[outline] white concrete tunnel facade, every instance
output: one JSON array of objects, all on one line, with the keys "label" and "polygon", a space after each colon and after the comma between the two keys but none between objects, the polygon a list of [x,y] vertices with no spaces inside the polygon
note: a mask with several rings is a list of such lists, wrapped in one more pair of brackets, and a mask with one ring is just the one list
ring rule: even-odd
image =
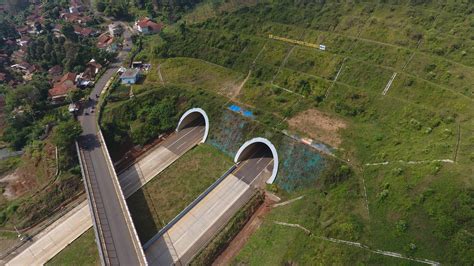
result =
[{"label": "white concrete tunnel facade", "polygon": [[269,140],[265,138],[258,137],[247,141],[240,147],[236,155],[235,154],[234,163],[238,163],[242,154],[245,150],[247,148],[251,145],[257,143],[262,143],[269,147],[271,151],[273,158],[273,168],[271,176],[266,182],[268,184],[272,184],[275,180],[278,171],[279,161],[278,155],[275,147]]},{"label": "white concrete tunnel facade", "polygon": [[177,131],[181,130],[182,124],[185,118],[191,114],[195,113],[199,113],[203,116],[205,123],[205,130],[203,138],[201,142],[202,143],[204,143],[206,140],[208,136],[209,130],[209,119],[206,113],[203,109],[199,108],[194,108],[187,110],[181,117],[178,123],[176,130]]}]

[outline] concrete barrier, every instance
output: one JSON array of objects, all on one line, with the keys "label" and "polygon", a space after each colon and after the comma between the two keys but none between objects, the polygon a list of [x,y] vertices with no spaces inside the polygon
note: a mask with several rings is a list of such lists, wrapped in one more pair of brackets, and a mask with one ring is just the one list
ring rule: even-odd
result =
[{"label": "concrete barrier", "polygon": [[102,249],[103,246],[105,248],[104,237],[99,237],[101,234],[99,229],[100,225],[100,222],[98,218],[98,214],[97,210],[92,206],[95,205],[95,201],[91,191],[92,188],[86,175],[87,171],[86,172],[85,162],[83,162],[83,158],[82,153],[77,141],[75,141],[75,144],[81,171],[86,192],[90,204],[88,204],[90,211],[94,228],[95,238],[101,242],[95,242],[98,246],[99,255],[102,265],[109,265],[108,261],[107,256],[104,256],[104,252],[107,253],[107,251]]},{"label": "concrete barrier", "polygon": [[193,108],[188,110],[181,116],[181,117],[178,123],[176,130],[177,131],[181,130],[181,128],[186,117],[187,118],[190,114],[197,113],[198,113],[202,115],[204,119],[205,123],[205,132],[202,140],[201,143],[204,143],[206,140],[208,136],[209,130],[209,119],[206,113],[203,109],[199,108]]}]

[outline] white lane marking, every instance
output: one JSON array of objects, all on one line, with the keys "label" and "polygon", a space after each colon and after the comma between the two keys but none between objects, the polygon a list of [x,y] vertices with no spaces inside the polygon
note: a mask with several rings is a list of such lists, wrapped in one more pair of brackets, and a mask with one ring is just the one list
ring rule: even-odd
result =
[{"label": "white lane marking", "polygon": [[[244,166],[250,161],[248,159],[246,160],[240,165],[238,167],[234,172],[234,175],[238,173],[243,167]],[[251,157],[259,151],[260,150],[257,150],[248,157]]]},{"label": "white lane marking", "polygon": [[171,144],[168,146],[170,147],[174,145],[179,141],[184,138],[184,137],[188,135],[195,130],[201,127],[196,127],[192,128],[189,132],[186,133]]},{"label": "white lane marking", "polygon": [[[194,143],[197,139],[202,138],[198,135],[200,134],[197,134],[196,137],[195,135],[193,139],[192,137],[190,141],[185,141],[176,148],[179,151],[181,148],[182,147],[186,144],[190,143],[188,142]],[[204,130],[201,129],[198,133],[199,133],[203,132]]]},{"label": "white lane marking", "polygon": [[250,182],[249,186],[250,186],[255,182],[253,181],[257,180],[260,175],[268,165],[274,161],[274,159],[271,159],[262,169],[258,174],[258,176],[257,174],[251,182]]}]

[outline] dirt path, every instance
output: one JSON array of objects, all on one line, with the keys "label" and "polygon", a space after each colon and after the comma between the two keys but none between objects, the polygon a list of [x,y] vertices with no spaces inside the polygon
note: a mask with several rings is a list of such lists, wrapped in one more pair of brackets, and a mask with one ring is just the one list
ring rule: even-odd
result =
[{"label": "dirt path", "polygon": [[277,221],[273,221],[273,223],[278,225],[295,228],[299,229],[303,231],[310,237],[314,237],[323,240],[335,243],[347,245],[357,247],[368,251],[374,253],[405,260],[413,261],[430,265],[440,265],[440,263],[436,261],[431,260],[422,258],[408,257],[402,254],[390,251],[386,251],[372,248],[366,245],[361,243],[344,240],[323,236],[312,235],[312,232],[308,229],[304,227],[299,224],[295,224]]},{"label": "dirt path", "polygon": [[296,47],[296,45],[294,45],[289,51],[286,55],[284,59],[279,67],[277,71],[273,77],[271,81],[271,85],[272,83],[273,85],[276,78],[279,74],[281,71],[281,70],[286,64],[290,56],[293,52]]},{"label": "dirt path", "polygon": [[267,195],[265,195],[265,199],[264,203],[260,206],[243,228],[237,235],[230,243],[228,247],[222,252],[212,265],[216,266],[219,265],[229,265],[234,257],[237,256],[240,251],[244,246],[247,242],[250,237],[260,226],[263,222],[264,218],[272,208],[272,205],[276,202]]},{"label": "dirt path", "polygon": [[163,86],[165,82],[164,81],[161,71],[161,64],[159,64],[157,68],[158,73],[160,80],[160,81]]},{"label": "dirt path", "polygon": [[233,97],[232,95],[231,100],[233,100],[237,99],[237,98],[241,91],[244,86],[248,80],[250,76],[252,71],[250,70],[249,69],[248,75],[246,77],[239,86],[237,86],[233,93]]}]

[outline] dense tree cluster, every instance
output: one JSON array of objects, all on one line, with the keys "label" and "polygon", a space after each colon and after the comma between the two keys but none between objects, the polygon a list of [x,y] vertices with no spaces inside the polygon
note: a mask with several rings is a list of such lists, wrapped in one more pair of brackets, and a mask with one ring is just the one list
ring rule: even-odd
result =
[{"label": "dense tree cluster", "polygon": [[127,20],[130,19],[130,13],[128,12],[129,8],[129,4],[128,1],[120,0],[121,1],[99,0],[96,3],[97,11],[102,12],[107,16],[113,17],[117,19]]},{"label": "dense tree cluster", "polygon": [[9,114],[7,118],[5,131],[3,135],[3,140],[9,142],[14,149],[20,149],[26,145],[29,141],[36,139],[42,134],[42,128],[34,122],[37,121],[44,115],[48,108],[47,100],[48,92],[50,85],[48,79],[43,75],[35,75],[31,81],[25,84],[18,86],[14,89],[7,90],[5,99],[6,103],[5,113]]},{"label": "dense tree cluster", "polygon": [[17,30],[15,29],[15,25],[9,20],[5,18],[0,18],[0,49],[4,51],[8,54],[10,54],[17,48],[13,45],[7,45],[7,40],[13,40],[19,37]]},{"label": "dense tree cluster", "polygon": [[[170,22],[174,22],[178,20],[184,12],[189,10],[202,1],[203,0],[136,0],[131,3],[141,10],[147,10],[149,17],[162,17]],[[130,2],[122,0],[118,1],[102,0],[98,0],[96,3],[97,10],[104,13],[106,16],[110,16],[119,19],[131,19],[129,11],[128,13]]]},{"label": "dense tree cluster", "polygon": [[5,2],[7,9],[9,12],[14,14],[15,13],[25,10],[29,5],[30,4],[28,0],[6,0]]},{"label": "dense tree cluster", "polygon": [[[134,100],[127,103],[128,107],[126,112],[122,113],[120,123],[105,121],[102,126],[107,139],[111,139],[117,144],[122,144],[130,139],[134,144],[143,145],[160,134],[171,130],[176,124],[178,110],[176,106],[178,99],[175,95],[170,95],[166,96],[153,94],[146,100],[141,99],[142,102],[139,103]],[[156,99],[160,99],[156,105]]]},{"label": "dense tree cluster", "polygon": [[92,40],[83,38],[80,42],[78,41],[80,37],[75,34],[72,25],[66,24],[63,28],[63,34],[67,37],[56,37],[51,33],[41,35],[31,41],[28,47],[28,60],[38,64],[45,69],[47,69],[55,65],[62,65],[66,71],[71,71],[78,72],[82,71],[86,63],[92,58],[96,59],[99,63],[103,63],[110,59],[112,55],[100,49],[96,48]]}]

